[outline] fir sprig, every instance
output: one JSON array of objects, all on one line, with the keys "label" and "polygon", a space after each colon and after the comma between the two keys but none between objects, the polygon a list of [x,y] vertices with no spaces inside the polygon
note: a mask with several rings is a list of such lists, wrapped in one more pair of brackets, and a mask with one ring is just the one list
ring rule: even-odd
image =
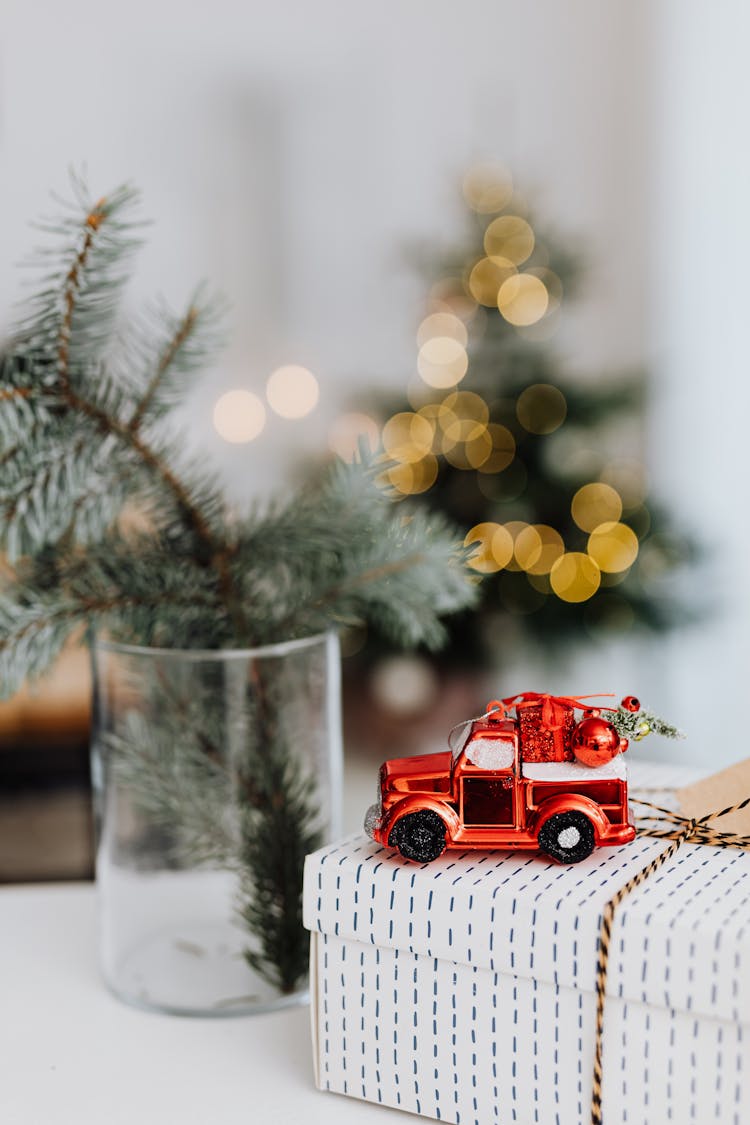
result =
[{"label": "fir sprig", "polygon": [[649,734],[654,733],[672,739],[681,739],[686,736],[674,725],[663,719],[650,710],[642,708],[635,713],[619,706],[617,710],[607,716],[614,726],[620,736],[636,741],[640,741]]},{"label": "fir sprig", "polygon": [[[220,485],[162,424],[221,339],[220,305],[199,289],[181,314],[160,305],[134,326],[119,325],[119,301],[141,236],[134,191],[126,186],[96,201],[75,181],[76,202],[60,219],[43,226],[56,245],[43,255],[44,276],[0,365],[0,545],[15,568],[0,588],[0,693],[11,694],[25,678],[43,673],[71,634],[82,627],[134,644],[178,648],[243,648],[306,636],[349,622],[367,622],[395,643],[437,646],[445,639],[440,616],[473,603],[477,587],[465,564],[466,553],[444,518],[395,506],[377,490],[368,465],[337,466],[292,498],[238,522],[229,517]],[[252,937],[247,962],[285,992],[297,986],[305,971],[305,941],[300,912],[302,859],[320,840],[319,795],[294,755],[295,738],[279,723],[275,685],[260,678],[234,702],[257,740],[225,752],[233,739],[221,690],[200,701],[175,699],[169,683],[154,684],[146,718],[134,711],[103,746],[149,818],[170,836],[183,859],[222,865],[239,872],[240,912]],[[128,527],[128,510],[141,514],[139,528]]]}]

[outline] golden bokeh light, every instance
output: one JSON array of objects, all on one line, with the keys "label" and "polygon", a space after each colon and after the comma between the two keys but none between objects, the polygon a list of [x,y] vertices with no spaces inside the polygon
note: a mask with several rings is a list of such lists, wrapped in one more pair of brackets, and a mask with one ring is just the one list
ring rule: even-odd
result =
[{"label": "golden bokeh light", "polygon": [[[474,392],[454,392],[443,400],[438,418],[438,424],[442,432],[440,451],[446,455],[460,443],[470,443],[477,440],[480,444],[489,443],[488,456],[491,451],[491,436],[483,437],[488,428],[489,408],[484,400]],[[458,463],[455,459],[452,463],[464,468],[472,467],[467,463]]]},{"label": "golden bokeh light", "polygon": [[457,391],[446,396],[443,400],[441,405],[444,411],[450,412],[458,419],[474,421],[486,425],[489,419],[489,408],[486,402],[479,394],[469,391]]},{"label": "golden bokeh light", "polygon": [[417,461],[395,465],[381,473],[376,480],[379,486],[393,492],[398,496],[404,497],[425,492],[434,484],[438,473],[438,461],[432,454],[428,454]]},{"label": "golden bokeh light", "polygon": [[537,576],[548,575],[557,559],[563,555],[565,550],[562,537],[554,528],[543,524],[531,525],[517,536],[515,548],[515,556],[520,566],[530,574]]},{"label": "golden bokeh light", "polygon": [[266,387],[266,396],[269,404],[275,413],[286,419],[297,419],[307,416],[315,407],[319,399],[319,388],[317,378],[307,369],[298,365],[286,365],[275,370],[269,378]]},{"label": "golden bokeh light", "polygon": [[571,603],[580,603],[589,599],[599,590],[601,575],[597,563],[587,554],[579,552],[568,552],[559,557],[553,565],[550,572],[550,583],[553,591],[561,600]]},{"label": "golden bokeh light", "polygon": [[450,312],[435,312],[424,318],[419,326],[417,333],[417,343],[421,347],[428,341],[436,337],[446,337],[457,341],[464,349],[468,342],[468,332],[462,319]]},{"label": "golden bokeh light", "polygon": [[543,317],[547,311],[549,302],[548,294],[543,282],[538,278],[529,273],[509,277],[501,286],[497,295],[497,304],[500,312],[507,321],[515,326],[526,326],[533,325]]},{"label": "golden bokeh light", "polygon": [[266,413],[264,405],[258,396],[244,389],[236,389],[225,392],[217,400],[213,409],[213,424],[216,431],[222,439],[231,444],[247,443],[255,439],[262,431],[266,422]]},{"label": "golden bokeh light", "polygon": [[491,441],[491,450],[488,457],[476,466],[481,473],[492,474],[502,472],[511,464],[515,455],[516,445],[514,436],[508,428],[500,424],[490,423],[486,428]]},{"label": "golden bokeh light", "polygon": [[468,289],[475,301],[489,308],[497,308],[497,304],[500,290],[504,283],[516,275],[516,267],[510,260],[500,256],[482,258],[473,266],[468,279]]},{"label": "golden bokeh light", "polygon": [[543,545],[541,537],[533,525],[528,525],[520,530],[514,541],[514,558],[520,569],[527,571],[536,563],[541,554]]},{"label": "golden bokeh light", "polygon": [[430,401],[421,405],[417,411],[418,415],[426,419],[433,428],[435,430],[449,420],[455,419],[454,413],[441,402]]},{"label": "golden bokeh light", "polygon": [[571,505],[571,512],[576,525],[584,531],[591,533],[601,524],[609,522],[618,522],[622,513],[622,502],[620,496],[611,486],[601,482],[593,482],[583,486],[575,493]]},{"label": "golden bokeh light", "polygon": [[639,541],[634,531],[624,523],[608,521],[600,525],[590,534],[588,542],[588,552],[603,572],[610,574],[618,574],[628,569],[634,562],[638,555]]},{"label": "golden bokeh light", "polygon": [[513,196],[513,184],[510,172],[503,166],[495,162],[482,162],[470,168],[463,179],[463,195],[468,205],[476,212],[482,214],[489,214],[502,210]]},{"label": "golden bokeh light", "polygon": [[527,432],[539,435],[547,435],[559,428],[565,419],[567,411],[567,404],[564,396],[558,388],[549,384],[533,384],[525,389],[519,396],[516,405],[516,414],[519,421]]},{"label": "golden bokeh light", "polygon": [[426,340],[418,352],[417,366],[420,376],[428,386],[438,389],[446,389],[454,386],[464,378],[468,368],[468,357],[465,347],[455,338],[448,336],[436,336]]},{"label": "golden bokeh light", "polygon": [[477,548],[469,560],[469,564],[474,570],[485,574],[494,573],[502,569],[511,561],[513,554],[513,538],[507,528],[493,522],[484,522],[476,525],[467,533],[464,542],[465,547],[477,544]]},{"label": "golden bokeh light", "polygon": [[515,545],[517,540],[529,527],[528,523],[524,521],[507,521],[504,526],[506,530],[510,535],[512,539],[514,547],[511,558],[506,565],[506,569],[517,572],[522,569],[515,556]]},{"label": "golden bokeh light", "polygon": [[498,257],[507,260],[515,265],[519,265],[526,261],[532,254],[535,242],[534,232],[526,220],[516,215],[503,215],[493,220],[486,229],[484,237],[484,248],[488,258]]},{"label": "golden bokeh light", "polygon": [[352,463],[358,457],[360,444],[364,445],[365,449],[371,453],[376,450],[379,442],[380,432],[377,422],[371,417],[362,413],[348,413],[341,416],[334,421],[329,431],[329,448],[343,460],[348,463]]},{"label": "golden bokeh light", "polygon": [[381,440],[386,454],[394,460],[407,464],[416,463],[431,452],[434,434],[434,427],[422,414],[403,412],[395,415],[388,420],[383,428]]},{"label": "golden bokeh light", "polygon": [[455,467],[464,470],[476,469],[486,462],[492,452],[492,440],[487,427],[478,422],[471,422],[472,430],[472,435],[466,439],[454,441],[446,434],[443,445],[443,452],[447,461]]}]

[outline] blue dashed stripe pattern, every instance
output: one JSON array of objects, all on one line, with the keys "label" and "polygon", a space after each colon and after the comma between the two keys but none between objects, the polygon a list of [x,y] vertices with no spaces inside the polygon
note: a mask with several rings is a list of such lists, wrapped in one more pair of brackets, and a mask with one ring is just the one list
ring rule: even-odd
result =
[{"label": "blue dashed stripe pattern", "polygon": [[[391,949],[380,949],[320,932],[312,939],[321,977],[328,973],[326,1037],[320,1039],[321,1087],[459,1125],[580,1125],[588,1120],[596,1005],[592,994]],[[612,997],[605,1013],[605,1042],[614,1045],[614,1056],[604,1067],[603,1120],[614,1125],[660,1125],[672,1122],[723,1125],[748,1125],[750,1057],[748,1028]],[[348,1015],[355,1008],[362,1014],[356,1029]]]},{"label": "blue dashed stripe pattern", "polygon": [[[581,863],[562,868],[533,853],[446,852],[432,863],[418,866],[358,835],[314,853],[306,862],[304,917],[306,928],[369,944],[593,993],[601,912],[614,893],[663,848],[663,842],[643,837],[620,849],[601,848]],[[672,861],[629,895],[617,911],[613,927],[607,995],[727,1021],[750,1020],[750,852],[685,843]]]},{"label": "blue dashed stripe pattern", "polygon": [[[588,1119],[594,1042],[596,955],[601,911],[614,892],[663,848],[663,841],[642,838],[622,849],[601,849],[581,863],[565,869],[531,853],[448,852],[431,864],[418,866],[358,835],[307,857],[303,917],[313,935],[320,1086],[459,1125],[575,1125]],[[686,843],[668,865],[632,893],[617,910],[612,936],[604,1027],[603,1119],[607,1123],[715,1122],[719,1125],[750,1124],[750,853]]]}]

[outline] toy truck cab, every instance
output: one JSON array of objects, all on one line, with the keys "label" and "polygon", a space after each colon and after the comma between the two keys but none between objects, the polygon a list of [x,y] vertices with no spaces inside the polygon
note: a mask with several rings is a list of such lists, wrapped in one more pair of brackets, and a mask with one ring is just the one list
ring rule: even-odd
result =
[{"label": "toy truck cab", "polygon": [[634,838],[635,830],[628,810],[626,770],[622,752],[628,743],[603,730],[616,750],[614,757],[593,769],[577,760],[566,750],[568,761],[525,761],[520,720],[508,717],[504,709],[465,725],[450,752],[388,761],[380,770],[378,802],[369,809],[364,826],[375,841],[398,849],[405,858],[424,863],[436,858],[447,846],[468,849],[540,849],[558,862],[571,863],[586,858],[596,846],[625,844]]}]

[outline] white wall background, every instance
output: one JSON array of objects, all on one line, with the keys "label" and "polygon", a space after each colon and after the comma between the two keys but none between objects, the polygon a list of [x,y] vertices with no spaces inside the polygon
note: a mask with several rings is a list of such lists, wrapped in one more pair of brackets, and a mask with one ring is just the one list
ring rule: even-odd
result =
[{"label": "white wall background", "polygon": [[[747,456],[742,408],[746,403],[743,276],[750,224],[741,123],[750,85],[741,55],[750,17],[741,4],[686,2],[507,0],[411,0],[409,4],[236,0],[191,5],[173,0],[132,0],[127,7],[88,0],[5,0],[0,51],[0,319],[9,325],[11,304],[21,293],[16,265],[30,245],[27,221],[46,209],[50,188],[65,192],[67,166],[87,164],[89,183],[97,193],[126,178],[140,184],[154,228],[139,263],[132,299],[161,291],[179,305],[197,278],[210,277],[233,301],[233,343],[192,405],[192,439],[217,459],[235,491],[263,491],[278,477],[292,450],[320,447],[335,409],[353,386],[374,381],[401,387],[412,373],[420,288],[404,267],[402,246],[417,239],[450,239],[461,219],[457,183],[471,160],[488,155],[504,158],[546,219],[573,238],[585,238],[595,265],[586,299],[569,319],[561,343],[568,355],[591,373],[651,359],[658,379],[648,452],[658,489],[720,547],[724,574],[737,574],[750,546],[743,508]],[[688,752],[702,754],[718,721],[717,693],[726,686],[721,723],[742,729],[747,586],[732,585],[732,619],[645,654],[612,653],[612,669],[634,674],[622,688],[639,692],[683,718],[693,736]],[[210,405],[221,391],[239,385],[261,393],[269,371],[287,361],[307,364],[320,378],[323,404],[313,417],[297,423],[272,421],[253,445],[230,448],[211,428]],[[565,688],[587,691],[597,663],[559,671]],[[719,736],[716,754],[741,757],[744,748]]]}]

